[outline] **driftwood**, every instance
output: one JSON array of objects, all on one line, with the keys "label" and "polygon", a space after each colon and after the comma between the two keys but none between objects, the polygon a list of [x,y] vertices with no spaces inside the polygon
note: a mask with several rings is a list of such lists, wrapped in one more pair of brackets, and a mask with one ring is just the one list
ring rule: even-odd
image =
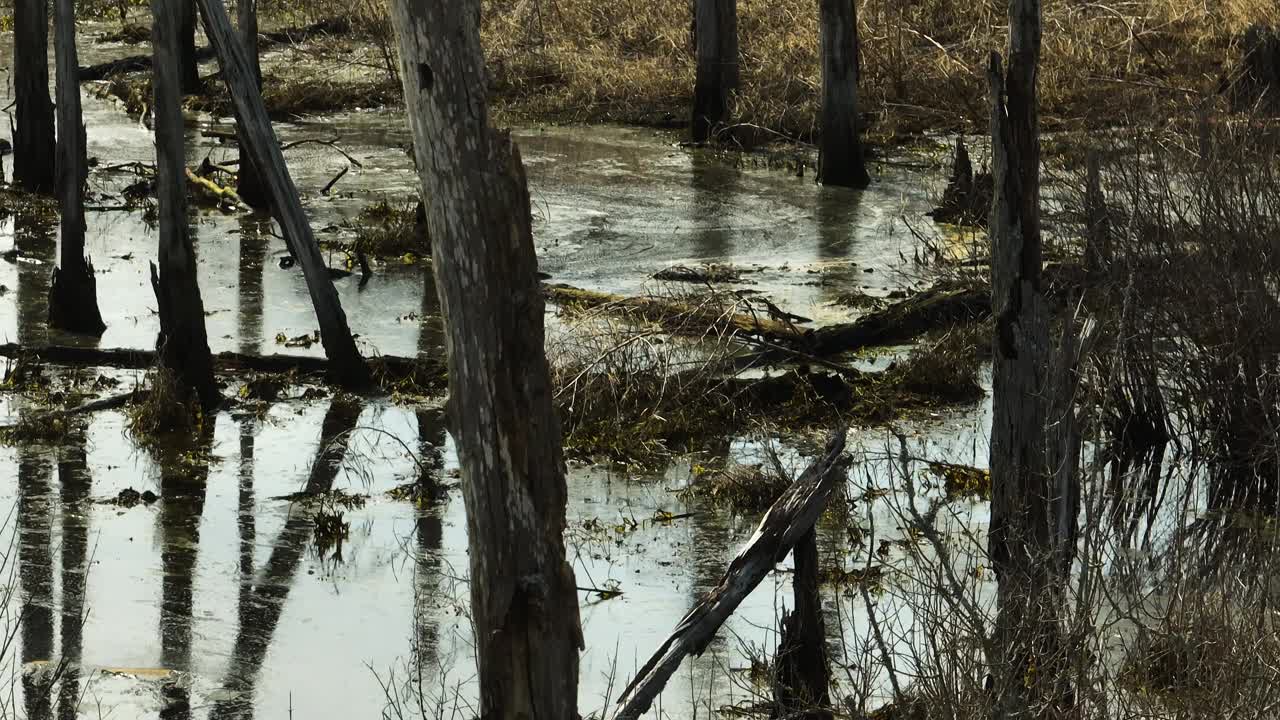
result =
[{"label": "driftwood", "polygon": [[626,703],[616,716],[617,720],[634,720],[647,711],[686,656],[703,652],[718,630],[738,606],[805,534],[813,528],[834,490],[838,473],[834,472],[844,449],[846,429],[841,428],[833,432],[822,455],[783,493],[767,512],[749,543],[731,562],[719,585],[691,609],[621,694],[618,704]]}]

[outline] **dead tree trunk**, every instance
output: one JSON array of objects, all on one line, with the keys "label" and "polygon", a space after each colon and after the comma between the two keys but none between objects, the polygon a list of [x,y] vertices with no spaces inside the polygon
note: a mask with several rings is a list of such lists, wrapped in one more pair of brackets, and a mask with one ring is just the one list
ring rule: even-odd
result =
[{"label": "dead tree trunk", "polygon": [[87,176],[86,136],[82,120],[75,31],[74,0],[55,0],[56,85],[58,100],[57,170],[61,213],[60,267],[54,267],[49,300],[49,327],[99,336],[106,330],[96,300],[96,280],[91,262],[85,255],[85,222],[83,192]]},{"label": "dead tree trunk", "polygon": [[815,530],[811,528],[796,544],[793,550],[794,567],[793,586],[794,609],[783,618],[780,641],[775,665],[773,718],[791,718],[811,720],[830,718],[829,667],[826,653],[824,624],[818,587],[818,555]]},{"label": "dead tree trunk", "polygon": [[1039,210],[1039,147],[1036,78],[1041,41],[1039,0],[1010,1],[1010,57],[1007,75],[1002,71],[999,53],[991,56],[989,75],[993,103],[992,124],[994,195],[991,220],[992,256],[992,301],[995,326],[993,345],[993,420],[990,448],[990,465],[993,488],[989,550],[998,579],[997,614],[992,663],[995,719],[1056,717],[1072,703],[1066,671],[1060,619],[1063,612],[1063,580],[1074,546],[1073,493],[1062,493],[1061,482],[1076,479],[1056,476],[1048,464],[1053,451],[1047,432],[1050,404],[1048,313],[1041,285],[1042,249]]},{"label": "dead tree trunk", "polygon": [[14,177],[16,185],[30,192],[53,194],[56,188],[54,111],[48,88],[48,0],[14,0],[14,51],[13,74],[16,124],[13,130]]},{"label": "dead tree trunk", "polygon": [[740,604],[816,523],[826,506],[834,489],[845,444],[846,428],[839,428],[830,436],[823,454],[812,463],[773,504],[762,519],[750,542],[734,557],[718,585],[693,607],[679,622],[673,632],[640,669],[618,698],[618,704],[625,704],[614,717],[618,720],[635,720],[647,711],[688,654],[700,655],[710,643],[718,630]]},{"label": "dead tree trunk", "polygon": [[858,82],[856,0],[819,0],[823,97],[818,179],[823,184],[860,188],[865,188],[870,181],[865,164],[857,128],[858,108],[857,84]]},{"label": "dead tree trunk", "polygon": [[157,197],[159,221],[159,267],[151,265],[151,281],[157,298],[160,324],[157,350],[160,365],[172,371],[206,408],[216,406],[220,398],[213,379],[212,362],[205,329],[204,310],[197,279],[195,259],[188,231],[184,137],[178,57],[181,7],[191,0],[152,0],[153,29],[155,133],[157,152]]},{"label": "dead tree trunk", "polygon": [[235,108],[242,140],[241,152],[246,150],[270,193],[272,212],[292,253],[302,267],[320,328],[322,341],[334,380],[350,387],[364,387],[370,382],[368,369],[357,349],[337,293],[285,162],[258,89],[244,45],[237,37],[221,0],[198,0],[211,46],[215,49],[224,79]]},{"label": "dead tree trunk", "polygon": [[729,118],[731,92],[737,89],[739,81],[739,58],[737,32],[737,0],[695,0],[695,29],[697,52],[696,78],[692,116],[692,139],[696,142],[703,142],[712,138],[713,132]]},{"label": "dead tree trunk", "polygon": [[521,157],[509,134],[490,128],[483,91],[487,79],[479,36],[480,2],[424,3],[395,0],[393,18],[401,49],[402,76],[426,211],[450,369],[450,425],[458,444],[469,535],[472,610],[476,631],[480,686],[480,715],[493,720],[524,718],[564,719],[577,717],[578,663],[582,640],[573,570],[566,560],[563,538],[567,494],[559,422],[553,406],[549,370],[544,351],[543,305],[531,232],[530,202]]},{"label": "dead tree trunk", "polygon": [[178,52],[177,59],[179,71],[181,94],[186,95],[199,94],[202,90],[199,74],[195,38],[197,15],[193,0],[185,0],[177,7],[178,17]]},{"label": "dead tree trunk", "polygon": [[[261,94],[262,80],[258,35],[257,0],[239,0],[237,7],[239,31],[244,43],[245,52],[250,65],[250,72],[258,93]],[[254,208],[264,209],[269,207],[270,195],[248,152],[244,149],[247,145],[242,132],[238,134],[238,144],[241,149],[239,172],[237,179],[237,192],[244,202]]]}]

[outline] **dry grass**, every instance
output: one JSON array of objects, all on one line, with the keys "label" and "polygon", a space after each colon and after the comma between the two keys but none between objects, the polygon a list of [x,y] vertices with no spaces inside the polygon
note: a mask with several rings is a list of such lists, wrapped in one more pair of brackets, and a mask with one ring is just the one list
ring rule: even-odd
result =
[{"label": "dry grass", "polygon": [[[500,106],[520,113],[578,121],[684,122],[694,79],[688,2],[623,0],[607,4],[554,0],[515,3],[486,2],[484,38]],[[1044,5],[1044,50],[1040,78],[1045,125],[1050,128],[1090,128],[1132,121],[1164,122],[1170,106],[1184,106],[1186,99],[1214,91],[1240,60],[1239,39],[1250,23],[1280,20],[1276,4],[1258,0],[1205,4],[1181,0],[1146,0],[1110,5],[1048,0]],[[863,96],[866,110],[875,117],[875,133],[883,138],[924,130],[984,129],[988,121],[986,66],[989,52],[1006,47],[1005,4],[972,0],[920,0],[902,3],[866,0],[859,4]],[[805,0],[738,3],[743,85],[737,100],[737,120],[802,138],[811,137],[815,129],[819,85],[816,4]]]},{"label": "dry grass", "polygon": [[[488,57],[494,110],[508,121],[614,122],[685,126],[694,79],[690,2],[683,0],[592,2],[581,0],[485,1],[482,38]],[[1280,8],[1265,0],[1232,0],[1213,4],[1179,0],[1137,0],[1110,4],[1047,0],[1043,6],[1045,32],[1040,81],[1042,122],[1048,130],[1085,130],[1126,125],[1160,125],[1192,119],[1196,107],[1227,89],[1240,75],[1244,34],[1252,24],[1280,24]],[[858,3],[863,107],[873,139],[892,142],[926,131],[985,131],[988,121],[986,69],[990,52],[1007,47],[1005,3],[986,0],[914,0],[904,3],[864,0]],[[753,145],[782,136],[810,140],[817,130],[820,79],[816,4],[810,0],[740,1],[741,87],[736,97],[734,139]],[[269,8],[266,23],[311,23],[336,17],[350,19],[351,34],[310,43],[311,57],[324,67],[339,62],[345,69],[340,79],[271,77],[266,84],[267,106],[279,117],[399,103],[394,42],[384,0],[289,2]]]}]

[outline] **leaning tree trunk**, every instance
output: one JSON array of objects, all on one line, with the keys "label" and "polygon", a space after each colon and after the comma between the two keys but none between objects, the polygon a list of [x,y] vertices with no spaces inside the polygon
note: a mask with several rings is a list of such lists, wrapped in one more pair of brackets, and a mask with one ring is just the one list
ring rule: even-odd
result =
[{"label": "leaning tree trunk", "polygon": [[199,75],[195,39],[197,15],[193,0],[185,0],[175,9],[178,14],[178,53],[177,58],[182,95],[199,94],[202,89]]},{"label": "leaning tree trunk", "polygon": [[563,537],[567,494],[559,422],[553,406],[549,370],[544,351],[543,302],[531,232],[530,202],[519,152],[507,133],[490,128],[483,90],[487,82],[479,36],[480,0],[434,3],[394,0],[393,17],[401,48],[402,76],[426,211],[449,362],[450,422],[458,444],[469,537],[472,605],[480,680],[480,716],[493,720],[536,718],[563,720],[576,717],[579,652],[582,640],[573,570],[566,561]]},{"label": "leaning tree trunk", "polygon": [[92,264],[85,255],[85,218],[83,191],[87,176],[86,136],[82,120],[75,31],[74,0],[55,0],[57,110],[59,131],[57,139],[58,180],[61,215],[60,267],[54,268],[49,299],[49,326],[70,331],[100,336],[105,329],[96,298],[96,281]]},{"label": "leaning tree trunk", "polygon": [[857,90],[858,76],[856,0],[819,0],[823,98],[818,180],[824,184],[860,188],[866,187],[870,181],[865,165],[857,128],[858,108]]},{"label": "leaning tree trunk", "polygon": [[153,26],[155,138],[157,153],[157,194],[159,222],[159,268],[151,265],[151,280],[157,298],[160,324],[157,350],[161,366],[173,371],[186,387],[198,396],[203,407],[211,408],[219,402],[219,394],[214,382],[210,352],[207,341],[202,300],[197,279],[195,258],[188,231],[183,120],[178,60],[181,7],[191,0],[151,0]]},{"label": "leaning tree trunk", "polygon": [[17,186],[31,192],[53,194],[56,188],[54,111],[48,88],[48,0],[14,0],[14,51],[13,74],[16,119],[13,133],[14,177]]},{"label": "leaning tree trunk", "polygon": [[246,149],[270,193],[272,212],[280,226],[287,245],[302,267],[320,328],[322,341],[330,366],[330,375],[339,382],[350,387],[366,386],[370,379],[368,370],[357,349],[338,296],[277,141],[256,83],[244,45],[237,37],[221,0],[198,0],[210,43],[214,49],[238,119],[242,153]]},{"label": "leaning tree trunk", "polygon": [[[261,93],[262,81],[258,37],[257,0],[239,0],[237,7],[239,30],[250,66],[250,72],[257,90]],[[240,149],[240,163],[237,181],[237,193],[244,202],[254,208],[263,209],[269,207],[270,195],[253,163],[250,153],[244,150],[247,144],[242,133],[238,133],[238,142]]]},{"label": "leaning tree trunk", "polygon": [[1060,620],[1064,611],[1062,585],[1074,544],[1074,499],[1059,483],[1076,479],[1056,476],[1049,467],[1052,451],[1047,434],[1050,405],[1048,313],[1041,285],[1042,250],[1039,211],[1039,148],[1036,79],[1041,40],[1039,0],[1010,0],[1010,56],[1007,76],[1002,72],[999,54],[992,53],[989,72],[993,102],[992,125],[994,196],[991,219],[992,257],[992,302],[996,325],[993,343],[993,421],[990,446],[990,463],[993,491],[989,549],[998,580],[997,615],[992,663],[995,694],[993,718],[1055,718],[1071,701],[1066,672]]},{"label": "leaning tree trunk", "polygon": [[697,52],[696,79],[692,115],[692,137],[695,142],[709,141],[716,129],[729,118],[731,92],[737,89],[739,80],[739,58],[737,32],[737,0],[695,0],[695,28]]}]

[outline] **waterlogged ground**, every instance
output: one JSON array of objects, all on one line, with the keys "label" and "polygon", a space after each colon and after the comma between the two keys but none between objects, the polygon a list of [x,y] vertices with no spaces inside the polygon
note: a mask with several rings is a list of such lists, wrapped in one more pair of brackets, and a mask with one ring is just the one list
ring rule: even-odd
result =
[{"label": "waterlogged ground", "polygon": [[[169,453],[138,447],[121,411],[98,412],[56,444],[0,447],[0,508],[11,508],[2,536],[14,593],[0,629],[14,637],[4,669],[15,679],[9,711],[21,716],[260,718],[376,717],[389,707],[466,717],[474,711],[474,665],[467,605],[465,524],[452,442],[443,429],[439,402],[412,406],[319,393],[314,397],[222,412],[208,419],[205,443]],[[791,172],[734,166],[678,148],[671,136],[619,128],[529,128],[517,132],[529,177],[540,266],[558,282],[623,294],[653,287],[652,274],[671,265],[721,262],[750,269],[743,287],[763,292],[784,308],[825,323],[857,313],[830,302],[851,288],[881,295],[919,283],[910,261],[919,247],[901,218],[923,226],[932,174],[883,164],[866,193],[821,188]],[[568,543],[578,581],[586,645],[582,662],[581,711],[600,712],[700,595],[711,588],[758,520],[678,495],[698,467],[724,459],[696,454],[653,474],[571,465]],[[319,354],[319,347],[282,347],[275,338],[309,334],[315,327],[301,273],[278,265],[286,251],[268,219],[193,209],[192,226],[212,350]],[[325,145],[302,145],[286,154],[316,228],[338,228],[373,200],[405,197],[416,188],[402,118],[394,112],[357,112],[277,125],[282,140],[335,139],[362,167]],[[792,603],[785,564],[750,597],[704,656],[688,661],[669,686],[660,709],[671,718],[752,700],[751,648],[773,649],[779,608]],[[138,211],[91,210],[87,246],[96,266],[106,348],[150,348],[158,323],[146,269],[157,239]],[[366,354],[440,354],[436,297],[426,263],[389,262],[362,288],[354,276],[336,282],[349,319]],[[851,468],[847,492],[819,532],[824,565],[852,569],[867,564],[868,548],[902,536],[901,521],[888,509],[894,439],[883,430],[853,430],[850,442],[863,461]],[[56,255],[56,230],[48,221],[18,214],[0,222],[0,342],[85,343],[46,329],[48,280]],[[150,132],[111,103],[84,94],[90,153],[100,167],[155,159]],[[984,466],[987,415],[981,411],[953,413],[904,428],[915,451],[932,458]],[[828,586],[825,606],[833,646],[867,634],[866,611],[856,591]],[[188,164],[235,157],[205,133],[229,127],[206,118],[190,118]],[[49,369],[51,387],[109,377],[118,393],[142,381],[141,371]],[[340,548],[317,546],[314,520],[321,509],[340,513],[350,529]],[[131,175],[93,172],[91,206],[110,207]],[[302,490],[342,490],[363,500],[322,508],[287,497]],[[35,410],[17,395],[0,395],[0,425]],[[952,521],[982,529],[985,506],[960,501]],[[741,438],[727,452],[741,462],[759,461],[760,442]],[[799,469],[814,443],[784,445],[781,455]],[[128,489],[158,497],[130,507],[109,502]],[[85,64],[128,50],[84,44]],[[388,492],[418,481],[435,491],[414,499]],[[318,189],[349,165],[333,196],[321,198]],[[873,561],[892,565],[902,554],[890,546]],[[885,594],[881,613],[894,615],[894,594]],[[8,36],[0,40],[0,56],[11,57]],[[241,378],[225,378],[233,395]]]}]

